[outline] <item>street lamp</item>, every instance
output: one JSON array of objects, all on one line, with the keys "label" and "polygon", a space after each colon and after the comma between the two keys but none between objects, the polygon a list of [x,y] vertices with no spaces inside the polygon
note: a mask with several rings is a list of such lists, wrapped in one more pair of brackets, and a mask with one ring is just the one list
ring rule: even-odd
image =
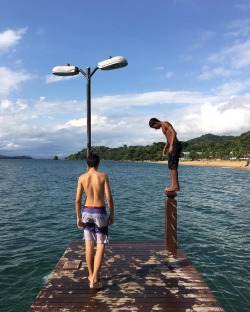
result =
[{"label": "street lamp", "polygon": [[91,153],[91,77],[93,76],[97,69],[106,70],[111,70],[121,68],[127,66],[128,64],[127,60],[123,57],[122,56],[118,56],[116,57],[111,57],[108,59],[104,61],[98,63],[95,69],[91,72],[91,71],[90,67],[87,67],[85,72],[81,69],[75,66],[70,66],[69,64],[66,66],[57,66],[52,69],[52,73],[55,75],[60,76],[72,76],[77,75],[80,73],[85,76],[86,80],[87,102],[87,157],[89,157]]}]

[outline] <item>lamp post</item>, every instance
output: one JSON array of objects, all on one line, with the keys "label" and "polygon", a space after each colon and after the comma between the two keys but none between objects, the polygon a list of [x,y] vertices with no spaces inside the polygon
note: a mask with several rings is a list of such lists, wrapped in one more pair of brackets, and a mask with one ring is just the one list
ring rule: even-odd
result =
[{"label": "lamp post", "polygon": [[97,70],[97,69],[106,70],[111,70],[121,68],[127,66],[128,64],[127,60],[123,57],[122,56],[119,56],[115,57],[111,57],[105,61],[99,62],[95,68],[91,73],[91,71],[90,67],[87,67],[85,72],[81,69],[75,66],[69,66],[71,65],[63,66],[57,66],[52,69],[52,73],[55,75],[60,76],[72,76],[77,75],[80,73],[85,76],[86,80],[87,105],[87,157],[89,157],[91,153],[91,78]]}]

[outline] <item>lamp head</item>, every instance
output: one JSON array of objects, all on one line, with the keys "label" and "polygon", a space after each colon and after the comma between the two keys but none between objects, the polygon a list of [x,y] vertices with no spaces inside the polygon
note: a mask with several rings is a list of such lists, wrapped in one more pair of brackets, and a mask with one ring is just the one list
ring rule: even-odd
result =
[{"label": "lamp head", "polygon": [[115,57],[111,57],[108,59],[104,61],[98,63],[97,68],[103,70],[111,70],[121,68],[127,66],[128,64],[127,60],[123,57],[122,56],[119,56]]},{"label": "lamp head", "polygon": [[72,76],[77,75],[79,74],[79,70],[78,67],[74,66],[70,66],[69,64],[66,66],[57,66],[52,69],[52,73],[55,75],[60,76]]}]

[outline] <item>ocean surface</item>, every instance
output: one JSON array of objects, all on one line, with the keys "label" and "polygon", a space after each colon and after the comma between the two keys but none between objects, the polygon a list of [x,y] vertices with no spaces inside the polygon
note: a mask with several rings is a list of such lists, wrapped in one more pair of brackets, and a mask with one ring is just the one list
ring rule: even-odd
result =
[{"label": "ocean surface", "polygon": [[[82,232],[76,226],[74,201],[77,180],[81,173],[86,172],[85,162],[80,161],[22,160],[0,160],[0,288],[0,312],[26,312],[33,302],[60,258],[70,241],[82,238]],[[244,169],[201,167],[181,165],[179,169],[179,178],[181,185],[181,190],[176,198],[178,203],[178,242],[192,261],[227,312],[250,312],[250,207],[250,170]],[[169,178],[167,166],[162,164],[138,163],[130,163],[102,161],[99,170],[108,173],[115,204],[115,223],[110,229],[109,240],[116,239],[164,239],[164,215],[165,187],[169,185]]]}]

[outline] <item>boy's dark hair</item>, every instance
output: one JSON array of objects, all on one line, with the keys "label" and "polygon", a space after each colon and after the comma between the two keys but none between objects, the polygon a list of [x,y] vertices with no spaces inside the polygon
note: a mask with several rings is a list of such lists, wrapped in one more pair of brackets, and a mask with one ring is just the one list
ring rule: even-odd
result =
[{"label": "boy's dark hair", "polygon": [[88,167],[97,167],[99,165],[100,161],[100,159],[98,155],[96,154],[90,154],[90,155],[87,159],[87,163]]},{"label": "boy's dark hair", "polygon": [[158,122],[161,122],[156,118],[151,118],[149,121],[149,126],[152,127]]}]

